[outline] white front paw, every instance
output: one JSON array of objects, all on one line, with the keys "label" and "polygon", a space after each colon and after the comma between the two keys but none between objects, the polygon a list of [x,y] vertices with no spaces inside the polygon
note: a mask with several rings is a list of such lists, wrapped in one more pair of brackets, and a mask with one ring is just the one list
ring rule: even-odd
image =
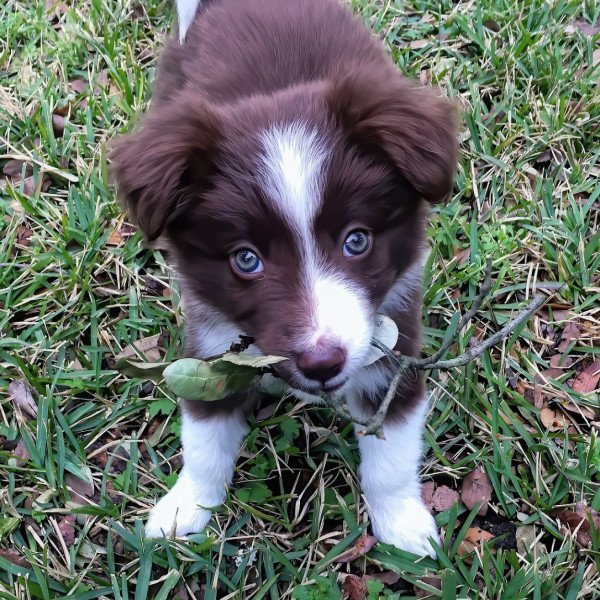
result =
[{"label": "white front paw", "polygon": [[413,498],[406,498],[399,501],[390,501],[390,505],[380,505],[372,510],[371,518],[374,535],[382,542],[393,545],[398,548],[422,556],[428,555],[435,559],[436,554],[429,540],[431,537],[438,545],[440,541],[438,530],[433,517],[421,501]]},{"label": "white front paw", "polygon": [[145,533],[147,538],[171,536],[181,537],[191,533],[197,533],[203,531],[211,517],[211,511],[201,507],[201,500],[194,495],[192,490],[180,479],[175,485],[156,505],[151,511],[145,529]]}]

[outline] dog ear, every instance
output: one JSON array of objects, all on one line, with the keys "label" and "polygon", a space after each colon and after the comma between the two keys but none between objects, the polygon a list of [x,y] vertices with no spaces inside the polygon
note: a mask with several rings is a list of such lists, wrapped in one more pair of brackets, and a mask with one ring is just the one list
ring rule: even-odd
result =
[{"label": "dog ear", "polygon": [[207,182],[212,170],[212,160],[220,134],[220,122],[216,109],[190,92],[181,92],[167,103],[161,105],[148,114],[136,131],[117,140],[111,151],[111,176],[117,182],[120,201],[132,220],[139,226],[149,242],[160,236],[169,220],[183,209],[187,190],[193,180],[195,193],[203,181]]},{"label": "dog ear", "polygon": [[434,94],[432,90],[417,85],[401,77],[394,69],[383,73],[374,73],[358,68],[355,73],[331,84],[327,100],[331,110],[348,132],[352,140],[358,144],[382,151],[420,195],[431,203],[443,202],[451,192],[457,161],[458,150],[457,135],[457,109],[451,102]]}]

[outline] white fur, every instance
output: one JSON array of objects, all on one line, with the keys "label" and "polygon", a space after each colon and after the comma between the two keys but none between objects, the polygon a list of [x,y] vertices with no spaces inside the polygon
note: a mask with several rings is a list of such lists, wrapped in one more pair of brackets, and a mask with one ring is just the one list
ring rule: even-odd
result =
[{"label": "white fur", "polygon": [[361,361],[369,348],[373,332],[373,323],[368,320],[368,314],[367,301],[362,291],[342,276],[330,276],[318,276],[312,284],[312,290],[314,306],[313,320],[310,333],[310,346],[314,346],[319,340],[324,339],[337,344],[346,350],[350,368],[355,368],[362,366]]},{"label": "white fur", "polygon": [[179,40],[182,45],[184,43],[186,34],[194,18],[201,1],[202,0],[176,0],[178,17]]},{"label": "white fur", "polygon": [[177,536],[184,536],[188,534],[203,531],[211,517],[210,508],[216,507],[224,501],[226,494],[226,487],[231,481],[237,455],[247,430],[247,424],[241,412],[235,412],[226,416],[217,416],[204,420],[196,420],[183,413],[182,438],[184,457],[184,466],[174,487],[157,504],[152,510],[146,526],[146,536],[151,537],[161,537],[173,533]]},{"label": "white fur", "polygon": [[[439,543],[439,537],[435,521],[421,499],[421,487],[418,474],[422,450],[422,432],[428,403],[424,400],[403,422],[392,423],[384,425],[385,441],[372,436],[359,437],[359,447],[361,455],[361,463],[359,471],[362,489],[365,498],[375,536],[381,541],[422,556],[427,555],[435,557],[435,553],[429,541],[430,537]],[[359,431],[361,426],[355,426]]]},{"label": "white fur", "polygon": [[317,132],[300,123],[295,123],[282,127],[275,127],[264,133],[262,139],[264,153],[261,159],[260,171],[263,185],[274,207],[286,221],[295,236],[302,258],[303,280],[304,293],[313,313],[307,316],[306,329],[303,339],[296,340],[297,351],[311,350],[320,342],[339,345],[348,354],[347,368],[339,377],[341,383],[352,370],[359,367],[369,345],[373,329],[363,291],[340,273],[335,273],[319,253],[314,235],[314,222],[322,203],[322,187],[328,156],[327,144]]},{"label": "white fur", "polygon": [[265,132],[262,137],[263,149],[261,176],[266,190],[275,208],[286,220],[303,244],[304,254],[310,254],[312,249],[312,225],[321,203],[321,186],[327,153],[326,145],[315,130],[310,129],[300,123],[293,123],[288,125],[275,127]]}]

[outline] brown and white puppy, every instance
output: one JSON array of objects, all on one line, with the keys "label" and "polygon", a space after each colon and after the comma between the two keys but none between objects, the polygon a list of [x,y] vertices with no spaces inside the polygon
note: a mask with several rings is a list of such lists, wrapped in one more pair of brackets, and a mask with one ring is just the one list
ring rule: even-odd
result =
[{"label": "brown and white puppy", "polygon": [[[420,287],[427,203],[442,202],[451,190],[456,161],[455,112],[450,103],[402,78],[382,47],[363,24],[336,0],[178,0],[179,36],[167,43],[160,63],[151,110],[138,131],[118,141],[112,159],[123,203],[149,240],[162,236],[168,241],[183,291],[188,356],[207,357],[226,351],[242,334],[253,337],[259,352],[288,357],[277,370],[297,396],[316,400],[318,391],[344,395],[354,415],[372,414],[385,393],[392,369],[384,360],[365,368],[377,312],[387,314],[397,322],[400,333],[397,349],[410,356],[420,352]],[[437,539],[436,525],[421,500],[418,474],[426,399],[423,382],[419,377],[399,390],[384,426],[385,439],[360,438],[362,488],[376,537],[417,554],[432,554],[429,538]],[[202,404],[182,401],[184,466],[176,485],[152,510],[146,529],[148,536],[202,531],[210,519],[210,508],[222,503],[246,429],[245,412],[252,408],[253,398],[236,396],[219,403]]]}]

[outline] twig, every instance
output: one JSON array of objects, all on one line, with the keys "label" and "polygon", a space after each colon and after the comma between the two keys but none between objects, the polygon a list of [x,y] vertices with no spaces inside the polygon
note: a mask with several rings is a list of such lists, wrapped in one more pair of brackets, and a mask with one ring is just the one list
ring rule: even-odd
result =
[{"label": "twig", "polygon": [[[445,341],[434,355],[424,358],[419,358],[396,354],[375,339],[372,344],[385,352],[388,357],[394,361],[397,367],[397,371],[390,383],[388,390],[377,411],[370,417],[363,417],[351,415],[343,400],[321,395],[323,401],[339,415],[345,418],[365,427],[357,435],[376,435],[379,439],[384,439],[383,424],[390,405],[396,395],[399,386],[408,374],[420,370],[448,369],[466,365],[506,337],[531,316],[550,298],[542,294],[536,294],[532,301],[498,331],[487,339],[454,358],[445,360],[440,360],[452,343],[452,337]],[[485,279],[480,291],[474,300],[471,307],[460,320],[456,331],[460,332],[475,315],[482,305],[492,287],[491,272],[491,261],[487,260]],[[555,286],[545,286],[551,289]]]}]

